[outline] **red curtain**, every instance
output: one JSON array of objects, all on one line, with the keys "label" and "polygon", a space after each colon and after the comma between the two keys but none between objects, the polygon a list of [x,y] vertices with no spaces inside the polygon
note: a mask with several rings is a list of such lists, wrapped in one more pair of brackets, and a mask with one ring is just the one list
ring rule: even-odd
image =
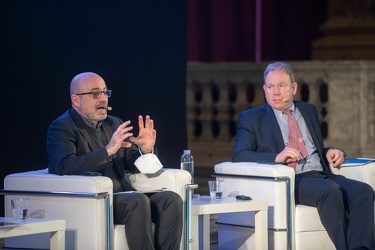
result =
[{"label": "red curtain", "polygon": [[311,60],[311,48],[313,41],[322,36],[319,27],[326,20],[327,0],[308,0],[304,1],[298,0],[189,0],[188,13],[188,55],[189,61],[215,62],[242,61],[256,61],[256,55],[256,3],[261,4],[260,21],[261,40],[259,53],[262,61],[283,60]]}]

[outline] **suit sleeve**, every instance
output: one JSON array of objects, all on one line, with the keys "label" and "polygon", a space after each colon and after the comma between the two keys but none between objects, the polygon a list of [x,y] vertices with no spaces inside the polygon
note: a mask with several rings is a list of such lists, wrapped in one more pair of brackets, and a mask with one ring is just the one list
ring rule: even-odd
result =
[{"label": "suit sleeve", "polygon": [[238,120],[238,125],[236,137],[236,141],[233,154],[232,161],[235,162],[244,162],[267,161],[274,161],[277,155],[278,150],[276,147],[277,143],[274,138],[272,138],[271,132],[268,127],[265,123],[262,117],[265,117],[260,115],[255,112],[247,112],[245,111],[240,113]]},{"label": "suit sleeve", "polygon": [[61,120],[55,120],[50,126],[47,133],[47,153],[49,161],[49,166],[48,168],[50,173],[62,175],[68,175],[81,174],[84,172],[99,172],[104,168],[113,164],[109,157],[105,147],[101,147],[91,151],[88,147],[84,137],[79,132],[77,128],[68,122]]}]

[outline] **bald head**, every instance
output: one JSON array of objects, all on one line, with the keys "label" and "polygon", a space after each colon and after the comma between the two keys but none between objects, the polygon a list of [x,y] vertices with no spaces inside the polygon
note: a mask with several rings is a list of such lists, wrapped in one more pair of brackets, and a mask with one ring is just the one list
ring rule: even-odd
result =
[{"label": "bald head", "polygon": [[104,81],[98,74],[91,72],[85,72],[77,75],[72,79],[70,86],[70,95],[75,94],[82,92],[83,86],[87,83],[91,81],[98,80]]},{"label": "bald head", "polygon": [[108,98],[111,92],[107,92],[108,90],[105,82],[102,77],[95,73],[89,72],[85,72],[77,75],[72,79],[70,87],[70,95],[72,106],[78,113],[86,118],[95,124],[96,124],[100,121],[104,120],[107,116]]}]

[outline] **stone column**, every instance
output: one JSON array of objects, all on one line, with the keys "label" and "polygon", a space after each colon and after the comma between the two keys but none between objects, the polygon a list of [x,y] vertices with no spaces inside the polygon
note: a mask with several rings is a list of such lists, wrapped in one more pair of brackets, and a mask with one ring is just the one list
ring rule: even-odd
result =
[{"label": "stone column", "polygon": [[327,22],[320,27],[325,36],[312,43],[312,60],[362,60],[375,59],[375,0],[329,0]]}]

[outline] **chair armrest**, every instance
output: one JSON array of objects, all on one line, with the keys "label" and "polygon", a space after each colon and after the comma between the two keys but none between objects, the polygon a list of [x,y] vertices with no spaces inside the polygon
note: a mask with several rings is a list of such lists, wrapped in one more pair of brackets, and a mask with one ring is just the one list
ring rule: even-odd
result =
[{"label": "chair armrest", "polygon": [[293,169],[285,165],[281,164],[262,164],[254,162],[224,162],[219,164],[215,165],[215,173],[228,174],[247,176],[271,177],[288,177],[294,180],[295,173],[294,173]]},{"label": "chair armrest", "polygon": [[191,183],[191,176],[189,172],[185,170],[165,168],[163,168],[155,174],[149,175],[151,174],[143,174],[141,173],[137,174],[133,174],[129,177],[131,184],[135,189],[139,191],[144,192],[161,189],[165,189],[176,192],[181,196],[184,201],[185,199],[186,193],[186,185]]},{"label": "chair armrest", "polygon": [[5,189],[14,190],[43,191],[75,192],[89,192],[98,193],[107,192],[112,195],[112,188],[113,184],[110,178],[102,176],[89,176],[71,175],[67,175],[61,176],[53,174],[49,174],[47,169],[41,169],[43,170],[38,170],[26,172],[11,174],[5,177],[4,181],[4,185]]},{"label": "chair armrest", "polygon": [[[372,159],[367,159],[367,161],[364,159],[359,158],[348,158],[347,157],[346,162],[350,162],[348,161],[349,159],[351,163],[344,163],[341,167],[340,169],[334,168],[331,167],[331,171],[335,174],[342,175],[348,178],[364,182],[369,184],[375,191],[375,161]],[[357,165],[355,162],[356,159],[358,159],[359,163]]]},{"label": "chair armrest", "polygon": [[[294,205],[294,185],[295,173],[293,169],[287,166],[280,164],[261,164],[254,162],[238,162],[234,163],[230,162],[224,162],[219,164],[215,165],[213,176],[217,178],[222,178],[229,182],[231,186],[230,189],[224,182],[224,195],[231,195],[231,193],[227,193],[228,189],[235,192],[237,190],[242,194],[250,195],[256,199],[268,199],[269,205],[280,204],[284,202],[283,198],[287,196],[291,206]],[[235,180],[242,180],[239,182]],[[279,199],[283,200],[281,203]]]}]

